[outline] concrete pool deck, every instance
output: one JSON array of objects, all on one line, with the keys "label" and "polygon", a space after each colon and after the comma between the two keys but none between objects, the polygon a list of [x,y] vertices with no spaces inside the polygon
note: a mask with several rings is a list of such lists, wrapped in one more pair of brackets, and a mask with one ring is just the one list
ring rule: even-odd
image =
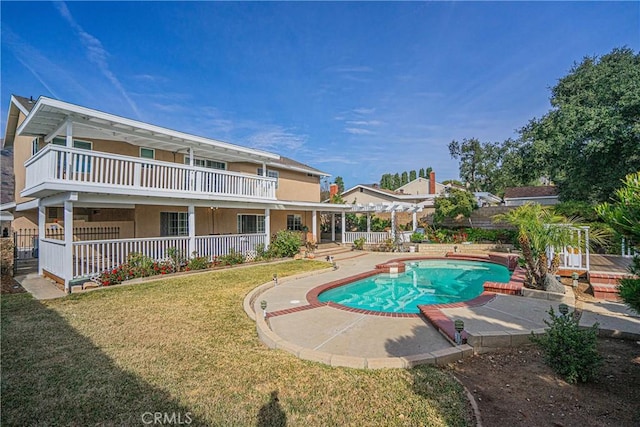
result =
[{"label": "concrete pool deck", "polygon": [[[608,302],[589,303],[575,300],[570,289],[564,297],[540,294],[538,298],[497,294],[485,299],[484,304],[471,307],[439,308],[436,314],[447,321],[460,319],[464,321],[468,344],[456,346],[425,316],[400,317],[366,314],[325,305],[310,305],[306,297],[310,290],[321,285],[374,269],[376,265],[402,257],[407,258],[406,254],[359,252],[334,257],[339,269],[280,280],[278,284],[270,283],[261,286],[248,295],[245,301],[245,311],[255,319],[259,337],[269,347],[282,349],[304,359],[322,362],[330,365],[358,368],[404,368],[424,364],[445,364],[473,354],[501,347],[529,344],[530,332],[543,333],[549,307],[556,309],[561,301],[582,311],[581,325],[589,326],[598,321],[602,334],[625,338],[640,339],[640,318],[620,303]],[[261,300],[267,302],[267,319],[260,307]]]}]

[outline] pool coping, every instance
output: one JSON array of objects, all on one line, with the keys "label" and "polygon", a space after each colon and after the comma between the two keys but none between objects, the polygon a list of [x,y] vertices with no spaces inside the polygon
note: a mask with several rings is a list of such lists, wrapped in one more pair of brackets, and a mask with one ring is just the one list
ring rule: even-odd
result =
[{"label": "pool coping", "polygon": [[[423,307],[443,308],[474,307],[485,304],[493,298],[487,300],[486,291],[516,295],[521,293],[524,280],[524,273],[520,272],[518,267],[510,268],[512,255],[501,257],[492,253],[486,256],[471,254],[462,255],[455,253],[448,253],[443,257],[438,256],[412,257],[402,257],[394,259],[375,265],[375,269],[323,284],[310,289],[306,295],[308,305],[273,312],[268,314],[268,318],[319,307],[330,307],[349,312],[376,316],[398,318],[416,318],[424,315],[423,310],[418,306],[419,313],[404,313],[386,312],[349,307],[332,301],[324,302],[319,301],[319,295],[324,292],[344,285],[382,273],[404,273],[407,261],[436,260],[455,260],[485,262],[506,266],[511,273],[510,281],[506,283],[487,281],[483,284],[484,291],[478,296],[470,300],[455,303],[433,304]],[[488,289],[487,284],[492,284]]]}]

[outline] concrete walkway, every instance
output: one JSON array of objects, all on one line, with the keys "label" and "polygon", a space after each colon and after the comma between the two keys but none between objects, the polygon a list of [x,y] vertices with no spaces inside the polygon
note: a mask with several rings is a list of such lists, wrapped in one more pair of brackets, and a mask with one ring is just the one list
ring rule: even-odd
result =
[{"label": "concrete walkway", "polygon": [[66,295],[64,291],[60,290],[52,281],[41,276],[40,277],[36,271],[35,273],[31,273],[21,276],[16,276],[15,279],[27,292],[31,293],[34,298],[42,300],[64,297]]},{"label": "concrete walkway", "polygon": [[[463,319],[470,345],[455,346],[422,316],[410,318],[397,318],[351,312],[329,306],[311,307],[306,299],[307,292],[316,286],[374,269],[376,265],[407,254],[360,253],[356,258],[352,256],[356,253],[346,254],[352,258],[335,258],[339,268],[325,273],[283,280],[275,287],[265,286],[249,295],[255,313],[262,313],[260,302],[267,301],[267,312],[281,312],[277,316],[264,319],[258,315],[256,320],[258,332],[262,340],[271,347],[284,349],[304,359],[320,361],[332,365],[365,368],[396,367],[409,367],[424,363],[448,363],[477,351],[487,351],[500,347],[528,344],[531,332],[543,333],[550,306],[557,312],[559,302],[566,302],[572,309],[577,306],[570,289],[562,301],[517,296],[499,295],[482,306],[458,308],[444,308],[440,311],[451,320]],[[622,304],[610,302],[587,303],[578,301],[578,309],[582,311],[581,325],[589,326],[598,321],[602,334],[640,339],[640,318]]]}]

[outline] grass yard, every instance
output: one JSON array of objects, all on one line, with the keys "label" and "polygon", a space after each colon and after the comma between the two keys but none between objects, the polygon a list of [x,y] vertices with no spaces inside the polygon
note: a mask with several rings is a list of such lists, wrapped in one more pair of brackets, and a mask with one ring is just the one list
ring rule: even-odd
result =
[{"label": "grass yard", "polygon": [[462,389],[447,372],[428,366],[407,370],[370,371],[332,367],[300,360],[285,352],[269,349],[258,340],[254,324],[243,311],[242,302],[245,295],[259,284],[269,281],[277,271],[279,277],[327,267],[326,263],[315,261],[292,261],[283,263],[225,270],[91,292],[51,301],[36,301],[28,294],[3,295],[1,302],[2,426],[46,425],[142,425],[151,421],[156,413],[175,424],[261,426],[414,425],[453,426],[470,424],[469,413]]}]

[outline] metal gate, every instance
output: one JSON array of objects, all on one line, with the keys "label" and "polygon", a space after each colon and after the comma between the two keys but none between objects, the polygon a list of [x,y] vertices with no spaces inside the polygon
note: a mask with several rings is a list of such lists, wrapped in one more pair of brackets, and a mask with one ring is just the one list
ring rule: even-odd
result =
[{"label": "metal gate", "polygon": [[37,269],[38,247],[38,229],[20,229],[13,232],[14,246],[14,263],[13,267],[15,276],[19,274],[24,274],[38,270]]}]

